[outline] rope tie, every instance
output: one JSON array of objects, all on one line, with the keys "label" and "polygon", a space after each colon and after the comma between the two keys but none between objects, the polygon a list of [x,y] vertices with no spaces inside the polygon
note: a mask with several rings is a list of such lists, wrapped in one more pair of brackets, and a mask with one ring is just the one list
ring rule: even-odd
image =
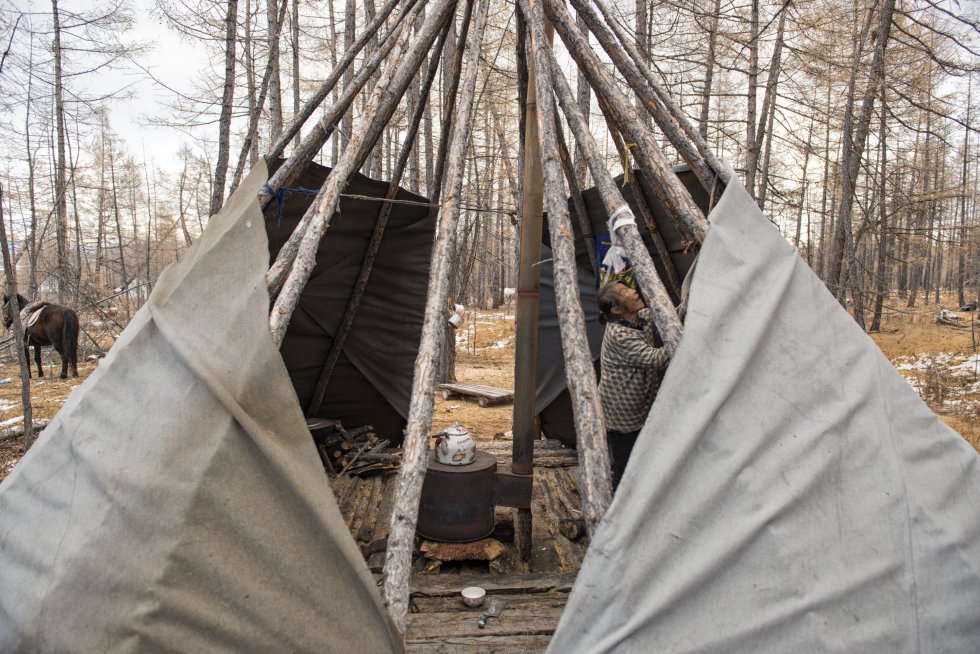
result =
[{"label": "rope tie", "polygon": [[614,237],[617,229],[629,225],[636,225],[635,217],[631,209],[628,204],[623,204],[614,211],[609,217],[608,223],[609,236]]},{"label": "rope tie", "polygon": [[309,196],[316,196],[320,190],[298,187],[294,188],[282,187],[277,191],[266,182],[263,186],[263,191],[269,195],[270,199],[262,208],[263,214],[274,201],[276,205],[277,226],[281,226],[281,221],[285,202],[287,194],[298,193]]}]

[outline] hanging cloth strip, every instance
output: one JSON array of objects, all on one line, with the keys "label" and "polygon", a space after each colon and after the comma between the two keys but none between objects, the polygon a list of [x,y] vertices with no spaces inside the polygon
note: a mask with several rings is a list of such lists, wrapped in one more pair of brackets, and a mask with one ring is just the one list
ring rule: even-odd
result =
[{"label": "hanging cloth strip", "polygon": [[261,208],[264,213],[272,203],[276,201],[276,206],[277,226],[281,226],[281,221],[286,195],[293,193],[298,193],[310,196],[315,196],[319,193],[319,189],[310,189],[298,187],[294,188],[285,187],[281,188],[277,191],[266,182],[263,186],[263,191],[267,193],[271,196],[267,203]]}]

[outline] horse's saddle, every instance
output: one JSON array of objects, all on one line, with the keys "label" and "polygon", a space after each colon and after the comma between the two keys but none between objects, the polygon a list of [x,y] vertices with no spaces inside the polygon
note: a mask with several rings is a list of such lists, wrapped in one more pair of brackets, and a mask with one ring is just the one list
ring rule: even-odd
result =
[{"label": "horse's saddle", "polygon": [[41,314],[41,309],[51,304],[49,301],[36,301],[25,306],[21,311],[21,323],[25,329],[33,325],[39,318]]}]

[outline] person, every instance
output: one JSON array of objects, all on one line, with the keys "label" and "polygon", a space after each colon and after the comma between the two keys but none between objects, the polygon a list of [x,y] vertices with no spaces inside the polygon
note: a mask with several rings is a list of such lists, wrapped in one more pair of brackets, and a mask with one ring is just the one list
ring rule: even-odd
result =
[{"label": "person", "polygon": [[618,487],[630,455],[659,389],[662,371],[666,369],[669,359],[666,349],[655,345],[656,328],[653,324],[650,311],[637,291],[621,282],[615,281],[602,286],[597,295],[601,323],[606,325],[601,348],[601,368],[599,392],[607,430],[607,440],[611,463],[613,491]]}]

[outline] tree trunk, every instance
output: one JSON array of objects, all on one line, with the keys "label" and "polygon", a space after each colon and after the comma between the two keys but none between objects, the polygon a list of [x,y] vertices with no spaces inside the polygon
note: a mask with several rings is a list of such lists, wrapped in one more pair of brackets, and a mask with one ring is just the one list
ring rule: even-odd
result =
[{"label": "tree trunk", "polygon": [[[966,222],[966,200],[968,184],[969,134],[971,129],[965,128],[964,135],[961,174],[961,187],[962,191],[959,200],[959,214],[960,220],[959,224],[960,244],[957,261],[956,283],[958,303],[961,307],[966,303],[965,288],[965,264],[969,247],[969,239]],[[971,111],[972,83],[968,87],[966,125],[970,125]],[[976,281],[980,286],[980,280]]]},{"label": "tree trunk", "polygon": [[66,133],[62,79],[62,60],[60,14],[57,0],[52,0],[54,73],[55,71],[54,93],[56,128],[57,158],[55,165],[55,185],[57,257],[56,272],[59,300],[66,303],[68,290],[66,283],[69,265],[68,239],[67,190]]},{"label": "tree trunk", "polygon": [[[299,114],[301,107],[300,82],[300,63],[299,22],[299,10],[300,0],[293,0],[292,4],[291,27],[292,82],[293,110],[294,116]],[[298,146],[301,140],[301,134],[298,130],[294,142],[294,147]]]},{"label": "tree trunk", "polygon": [[[252,35],[252,23],[253,19],[252,0],[246,0],[246,7],[245,18],[243,22],[243,42],[245,71],[247,84],[247,101],[249,121],[249,136],[255,131],[252,126],[258,124],[263,103],[257,103],[256,98],[258,94],[256,84],[254,42]],[[251,138],[244,149],[248,154],[249,167],[254,166],[259,154],[258,147],[259,138]],[[231,187],[235,188],[243,172],[245,157],[240,157],[239,164],[236,169]]]},{"label": "tree trunk", "polygon": [[236,56],[237,10],[237,0],[228,0],[225,24],[226,28],[225,43],[225,74],[219,124],[218,150],[216,162],[210,208],[210,214],[214,215],[219,211],[223,203],[226,179],[229,160],[231,122],[233,110]]},{"label": "tree trunk", "polygon": [[276,0],[267,0],[266,10],[267,14],[267,41],[268,55],[271,66],[271,73],[269,87],[269,101],[270,141],[274,142],[279,139],[282,131],[283,120],[280,66],[280,33],[281,25]]},{"label": "tree trunk", "polygon": [[[785,24],[789,1],[780,10],[779,20],[773,54],[771,59],[759,126],[755,136],[756,141],[755,146],[759,151],[763,137],[765,138],[765,148],[757,197],[759,209],[764,209],[767,190],[771,152],[772,133],[777,99],[777,91],[780,72],[781,56],[783,45]],[[758,162],[758,151],[755,160]]]},{"label": "tree trunk", "polygon": [[879,126],[879,179],[878,183],[879,223],[878,251],[877,255],[875,280],[876,286],[875,302],[869,331],[876,332],[880,330],[884,300],[887,292],[886,279],[886,264],[889,257],[889,232],[887,204],[887,125],[886,121],[887,111],[885,88],[881,89],[881,118]]},{"label": "tree trunk", "polygon": [[745,188],[751,196],[755,198],[755,185],[758,162],[758,150],[756,132],[756,125],[758,73],[759,4],[759,0],[751,0],[750,34],[747,46],[749,56],[748,65],[748,78],[746,124],[746,141]]},{"label": "tree trunk", "polygon": [[[12,262],[10,248],[8,244],[4,214],[4,197],[2,184],[0,184],[0,244],[6,281],[6,294],[9,299],[8,309],[8,316],[11,321],[11,328],[14,333],[20,368],[22,388],[22,406],[24,414],[24,430],[23,451],[26,453],[33,443],[33,424],[32,405],[30,395],[30,367],[31,363],[25,345],[25,334],[18,309],[16,273],[15,267]],[[55,15],[57,10],[55,5]]]},{"label": "tree trunk", "polygon": [[[356,16],[356,0],[346,0],[345,7],[344,48],[345,52],[351,51],[354,43],[356,34],[355,30]],[[353,124],[353,116],[351,111],[347,110],[344,114],[341,124],[340,146],[342,150],[346,148],[351,135],[351,131]],[[348,66],[344,75],[344,88],[349,87],[354,77],[354,66]]]},{"label": "tree trunk", "polygon": [[704,86],[702,92],[699,120],[699,131],[703,138],[707,139],[707,130],[710,111],[710,104],[713,81],[716,52],[717,37],[721,0],[714,0],[714,6],[710,18],[710,24],[708,38],[708,47],[706,57]]}]

